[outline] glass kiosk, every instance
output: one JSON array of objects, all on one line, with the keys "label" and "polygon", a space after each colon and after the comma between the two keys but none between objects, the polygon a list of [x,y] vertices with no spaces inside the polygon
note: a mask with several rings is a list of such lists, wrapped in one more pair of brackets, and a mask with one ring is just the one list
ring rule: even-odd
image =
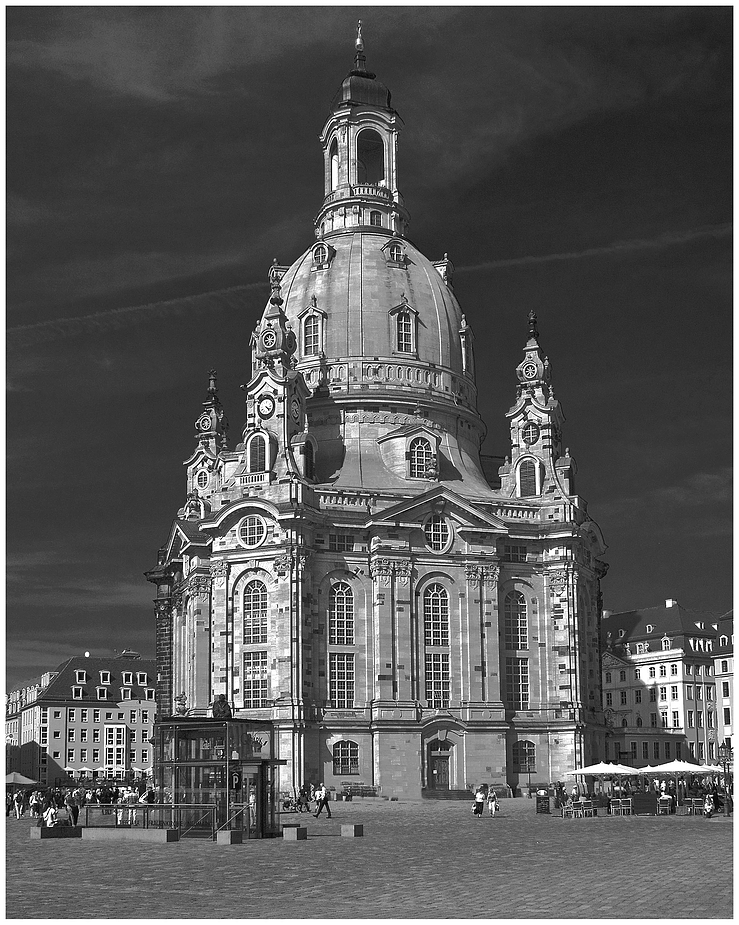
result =
[{"label": "glass kiosk", "polygon": [[172,717],[154,725],[154,780],[158,804],[172,807],[172,823],[183,835],[213,837],[216,830],[240,830],[244,838],[274,837],[280,835],[275,779],[276,765],[285,763],[274,758],[274,729],[268,720],[214,719],[203,717]]}]

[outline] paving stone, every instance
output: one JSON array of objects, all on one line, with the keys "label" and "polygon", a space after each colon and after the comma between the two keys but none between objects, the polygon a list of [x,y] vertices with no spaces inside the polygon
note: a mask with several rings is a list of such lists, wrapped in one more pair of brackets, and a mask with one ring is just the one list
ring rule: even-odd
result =
[{"label": "paving stone", "polygon": [[[607,817],[566,821],[555,815],[536,815],[532,799],[503,800],[497,817],[473,817],[469,802],[394,802],[375,800],[332,804],[332,819],[284,813],[281,820],[307,826],[309,837],[299,852],[280,838],[235,845],[226,852],[210,840],[185,839],[173,845],[110,843],[81,840],[31,840],[29,820],[6,820],[6,918],[122,918],[266,918],[388,918],[594,918],[732,919],[733,819],[722,817]],[[341,838],[341,824],[364,825],[364,838]],[[121,882],[114,898],[108,887],[114,872]]]}]

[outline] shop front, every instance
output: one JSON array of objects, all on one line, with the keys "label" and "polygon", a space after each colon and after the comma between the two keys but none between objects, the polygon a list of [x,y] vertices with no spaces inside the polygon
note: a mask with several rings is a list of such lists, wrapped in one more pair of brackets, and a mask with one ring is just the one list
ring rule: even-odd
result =
[{"label": "shop front", "polygon": [[279,836],[276,775],[278,762],[274,756],[274,731],[270,721],[230,719],[225,720],[200,717],[176,717],[157,723],[154,728],[155,748],[154,778],[158,804],[172,807],[172,825],[180,830],[181,836],[213,837],[216,831],[239,830],[243,837],[256,838]]}]

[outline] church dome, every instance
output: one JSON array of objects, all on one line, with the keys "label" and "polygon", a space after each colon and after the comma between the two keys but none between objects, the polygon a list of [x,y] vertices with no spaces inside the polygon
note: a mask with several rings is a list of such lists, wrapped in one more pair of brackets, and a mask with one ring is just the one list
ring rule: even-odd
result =
[{"label": "church dome", "polygon": [[[355,230],[330,235],[304,253],[285,273],[281,281],[281,293],[284,300],[283,310],[298,338],[298,369],[315,365],[314,345],[306,336],[305,321],[316,313],[320,319],[322,330],[320,349],[327,361],[372,358],[448,370],[461,376],[463,372],[459,333],[463,315],[456,298],[435,265],[407,240],[363,225]],[[398,314],[406,316],[410,325],[408,340],[398,341]]]}]

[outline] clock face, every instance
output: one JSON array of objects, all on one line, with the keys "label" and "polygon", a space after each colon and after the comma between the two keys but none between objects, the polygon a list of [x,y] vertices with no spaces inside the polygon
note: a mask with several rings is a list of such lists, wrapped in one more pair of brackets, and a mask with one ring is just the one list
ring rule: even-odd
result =
[{"label": "clock face", "polygon": [[301,412],[300,403],[298,399],[294,397],[291,402],[290,410],[293,418],[296,422],[299,421]]},{"label": "clock face", "polygon": [[210,429],[211,424],[211,420],[209,416],[205,415],[199,419],[198,424],[199,428],[204,431]]},{"label": "clock face", "polygon": [[275,405],[274,404],[274,400],[269,396],[264,396],[258,400],[258,412],[261,418],[268,418],[273,414]]},{"label": "clock face", "polygon": [[525,378],[530,379],[534,378],[536,376],[537,370],[536,366],[532,363],[529,363],[524,366],[522,371]]},{"label": "clock face", "polygon": [[268,328],[262,335],[262,343],[263,347],[267,349],[271,349],[275,346],[276,342],[276,335],[274,331]]}]

